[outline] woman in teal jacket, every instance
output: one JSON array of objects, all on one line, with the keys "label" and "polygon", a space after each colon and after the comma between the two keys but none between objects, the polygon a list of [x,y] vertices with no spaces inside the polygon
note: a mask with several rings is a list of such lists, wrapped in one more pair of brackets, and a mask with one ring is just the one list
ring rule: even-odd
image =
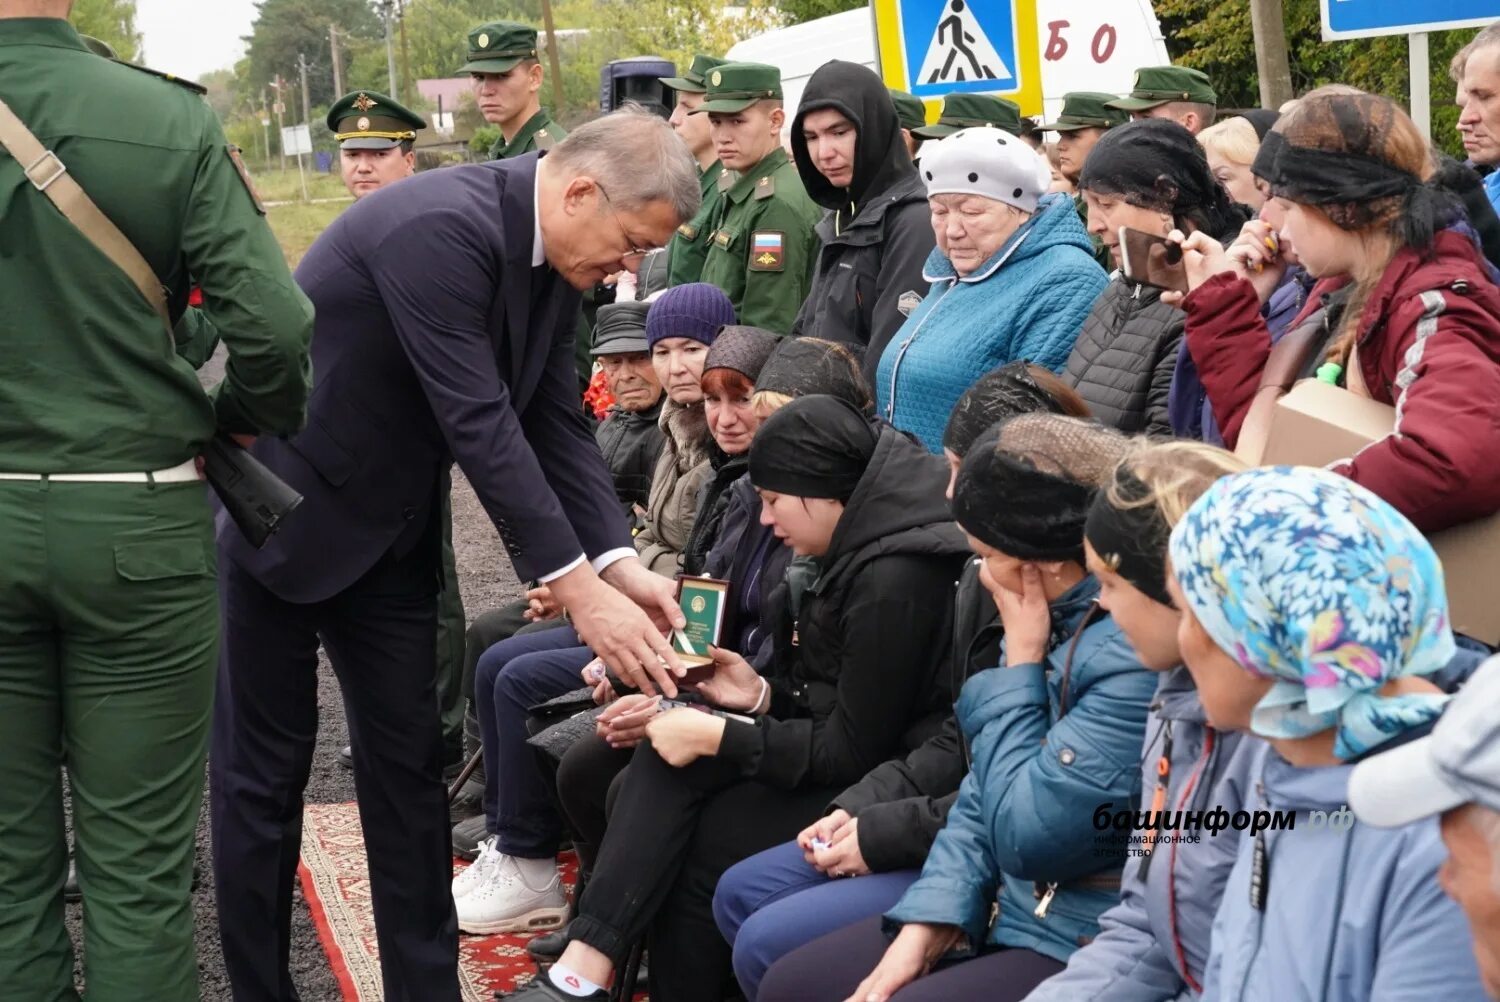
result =
[{"label": "woman in teal jacket", "polygon": [[918,879],[886,917],[850,926],[793,952],[770,968],[758,1000],[885,1000],[1019,999],[1043,979],[1061,970],[1070,954],[1098,932],[1098,916],[1117,901],[1126,847],[1117,840],[1097,842],[1092,818],[1101,803],[1130,803],[1139,793],[1138,763],[1155,676],[1143,668],[1117,626],[1096,607],[1097,584],[1083,569],[1083,526],[1093,491],[1127,447],[1123,439],[1095,424],[1053,415],[1025,415],[988,431],[974,444],[961,465],[954,495],[954,514],[984,564],[980,578],[994,597],[1006,632],[1000,666],[977,673],[963,687],[956,713],[973,763]]}]

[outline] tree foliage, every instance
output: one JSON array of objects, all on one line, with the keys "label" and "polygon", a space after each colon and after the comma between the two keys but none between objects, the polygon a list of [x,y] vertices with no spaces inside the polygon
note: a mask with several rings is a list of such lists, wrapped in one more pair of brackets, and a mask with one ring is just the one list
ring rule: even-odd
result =
[{"label": "tree foliage", "polygon": [[241,95],[256,95],[278,75],[294,86],[286,95],[288,107],[301,106],[299,56],[307,57],[310,104],[326,105],[335,99],[329,39],[330,24],[338,28],[345,47],[357,51],[361,45],[384,39],[382,23],[368,0],[262,0],[257,5],[258,15],[248,41],[247,58],[239,88]]},{"label": "tree foliage", "polygon": [[71,22],[79,32],[97,38],[111,46],[122,60],[133,62],[140,58],[141,37],[135,26],[136,0],[76,0],[70,16]]},{"label": "tree foliage", "polygon": [[[1210,75],[1219,94],[1221,108],[1247,108],[1259,106],[1259,86],[1248,0],[1153,0],[1173,63],[1200,68]],[[1343,83],[1392,98],[1407,106],[1409,90],[1407,38],[1399,36],[1329,43],[1322,40],[1318,0],[1284,0],[1283,9],[1293,84],[1299,94],[1326,83]],[[1473,31],[1434,32],[1430,37],[1432,128],[1434,138],[1450,153],[1462,153],[1456,134],[1457,111],[1452,102],[1454,88],[1446,69],[1455,52],[1474,35]]]}]

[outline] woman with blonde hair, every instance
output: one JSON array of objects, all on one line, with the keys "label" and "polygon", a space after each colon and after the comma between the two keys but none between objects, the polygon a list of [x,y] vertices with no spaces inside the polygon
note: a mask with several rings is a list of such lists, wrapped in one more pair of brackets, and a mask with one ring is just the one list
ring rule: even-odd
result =
[{"label": "woman with blonde hair", "polygon": [[1251,169],[1261,143],[1261,136],[1250,119],[1237,115],[1219,122],[1205,129],[1196,137],[1205,154],[1213,175],[1229,194],[1232,200],[1258,212],[1267,197],[1257,186]]}]

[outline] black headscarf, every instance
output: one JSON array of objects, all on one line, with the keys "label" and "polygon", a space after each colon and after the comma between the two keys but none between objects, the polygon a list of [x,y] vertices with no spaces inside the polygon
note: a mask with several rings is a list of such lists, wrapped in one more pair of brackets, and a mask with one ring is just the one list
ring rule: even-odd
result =
[{"label": "black headscarf", "polygon": [[821,498],[848,501],[853,495],[875,451],[879,433],[870,418],[849,402],[823,394],[796,399],[769,417],[758,429],[750,450],[749,467],[750,482],[757,488],[802,498]]},{"label": "black headscarf", "polygon": [[1248,217],[1246,209],[1233,203],[1225,189],[1212,174],[1204,152],[1192,134],[1180,124],[1166,119],[1141,119],[1109,130],[1100,138],[1085,161],[1078,187],[1099,194],[1117,196],[1130,204],[1171,214],[1180,229],[1187,224],[1220,240],[1237,235]]},{"label": "black headscarf", "polygon": [[847,401],[866,412],[873,410],[872,395],[862,373],[858,347],[811,337],[783,339],[761,371],[755,386],[756,391],[777,393],[794,398],[819,394],[831,395]]},{"label": "black headscarf", "polygon": [[[1128,462],[1116,468],[1112,489],[1101,490],[1093,500],[1086,520],[1085,537],[1106,566],[1154,601],[1167,606],[1174,606],[1166,585],[1167,545],[1171,530],[1151,496],[1151,490],[1128,469]],[[1124,503],[1117,507],[1111,498],[1111,492]]]},{"label": "black headscarf", "polygon": [[1254,129],[1259,140],[1263,141],[1278,119],[1279,113],[1275,111],[1264,109],[1253,109],[1245,112],[1240,116],[1249,122]]},{"label": "black headscarf", "polygon": [[949,417],[943,436],[943,447],[961,458],[967,455],[973,444],[985,430],[1006,419],[1024,413],[1036,412],[1063,413],[1056,400],[1038,385],[1030,375],[1028,362],[1015,361],[985,374],[960,397]]},{"label": "black headscarf", "polygon": [[[886,86],[874,71],[860,64],[833,59],[819,67],[807,81],[790,131],[793,158],[808,195],[822,207],[842,212],[865,204],[869,197],[884,190],[901,177],[916,172],[901,133],[900,123]],[[833,108],[850,120],[857,131],[854,171],[849,189],[833,187],[810,158],[803,132],[803,119],[809,111]]]}]

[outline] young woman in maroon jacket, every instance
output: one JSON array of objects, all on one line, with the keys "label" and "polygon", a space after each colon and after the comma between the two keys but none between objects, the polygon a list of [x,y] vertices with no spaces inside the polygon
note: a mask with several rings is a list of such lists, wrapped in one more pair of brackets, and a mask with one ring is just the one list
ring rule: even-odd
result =
[{"label": "young woman in maroon jacket", "polygon": [[[1456,164],[1437,169],[1422,133],[1393,102],[1370,94],[1311,96],[1277,122],[1256,159],[1255,173],[1268,185],[1281,220],[1275,236],[1292,242],[1303,265],[1335,292],[1318,376],[1397,408],[1393,432],[1333,467],[1373,491],[1429,533],[1500,510],[1500,422],[1494,418],[1494,401],[1500,398],[1500,299],[1454,193]],[[1259,298],[1252,284],[1275,256],[1269,245],[1243,239],[1228,251],[1196,234],[1182,238],[1191,291],[1183,300],[1190,347],[1217,412],[1221,400],[1259,382],[1254,351]]]}]

